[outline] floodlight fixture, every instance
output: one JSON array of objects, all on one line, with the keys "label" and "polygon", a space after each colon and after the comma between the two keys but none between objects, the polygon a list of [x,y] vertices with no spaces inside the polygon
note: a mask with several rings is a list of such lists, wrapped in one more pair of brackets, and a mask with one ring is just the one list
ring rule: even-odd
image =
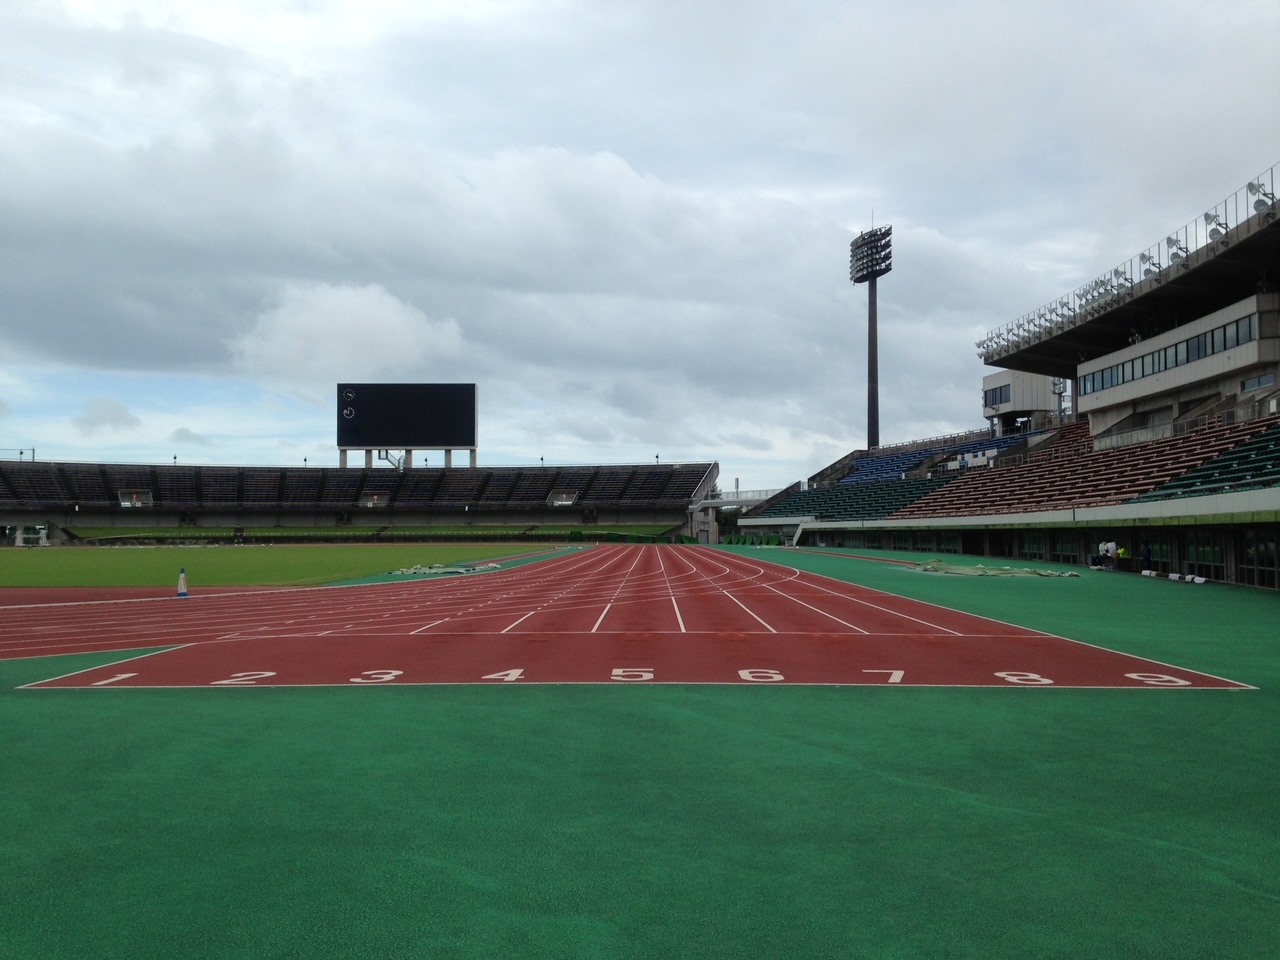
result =
[{"label": "floodlight fixture", "polygon": [[1166,240],[1166,247],[1169,253],[1170,263],[1176,263],[1186,257],[1189,252],[1187,247],[1177,235],[1171,235]]},{"label": "floodlight fixture", "polygon": [[886,225],[860,233],[850,244],[850,280],[855,284],[868,282],[868,362],[867,439],[868,449],[879,448],[878,359],[877,313],[877,279],[892,270],[892,226]]},{"label": "floodlight fixture", "polygon": [[1258,213],[1266,213],[1276,204],[1276,197],[1273,193],[1267,190],[1261,180],[1248,183],[1246,188],[1249,195],[1257,197],[1252,208]]},{"label": "floodlight fixture", "polygon": [[1229,230],[1229,226],[1216,211],[1210,211],[1205,213],[1203,218],[1205,223],[1209,228],[1208,235],[1211,240],[1216,241],[1224,238]]},{"label": "floodlight fixture", "polygon": [[850,280],[856,284],[873,280],[890,272],[892,265],[892,225],[887,225],[862,232],[850,245]]}]

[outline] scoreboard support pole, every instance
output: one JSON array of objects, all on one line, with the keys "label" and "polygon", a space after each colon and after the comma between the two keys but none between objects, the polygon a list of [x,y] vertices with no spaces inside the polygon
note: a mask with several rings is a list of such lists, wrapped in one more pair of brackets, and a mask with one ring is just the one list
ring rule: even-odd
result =
[{"label": "scoreboard support pole", "polygon": [[[414,449],[404,449],[403,469],[411,469],[414,464]],[[475,470],[478,466],[478,448],[464,448],[469,455],[469,467]],[[339,468],[345,470],[348,466],[348,448],[339,448]],[[364,452],[364,467],[371,470],[374,465],[374,451],[367,448]],[[453,467],[453,449],[443,449],[444,468],[449,469]]]}]

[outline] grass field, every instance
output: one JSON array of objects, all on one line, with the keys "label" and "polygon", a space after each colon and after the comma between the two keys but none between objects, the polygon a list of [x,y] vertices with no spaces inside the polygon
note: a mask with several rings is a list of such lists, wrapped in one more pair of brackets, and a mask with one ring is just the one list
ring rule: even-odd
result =
[{"label": "grass field", "polygon": [[186,547],[71,547],[50,549],[0,550],[0,586],[176,586],[180,569],[185,569],[190,587],[231,585],[311,585],[362,578],[414,565],[449,564],[514,555],[537,548],[508,543],[504,544],[284,545],[267,546],[233,545]]},{"label": "grass field", "polygon": [[[1252,691],[883,688],[879,687],[523,686],[208,690],[20,691],[17,685],[112,659],[102,655],[0,662],[0,957],[477,957],[1272,958],[1280,938],[1280,651],[1280,594],[1232,587],[1186,585],[1086,570],[1076,579],[953,579],[845,557],[735,547],[735,551],[1250,683]],[[322,547],[291,563],[294,582],[315,582],[348,547]],[[380,573],[393,547],[346,557],[341,575]],[[181,553],[162,549],[160,565],[176,571]]]}]

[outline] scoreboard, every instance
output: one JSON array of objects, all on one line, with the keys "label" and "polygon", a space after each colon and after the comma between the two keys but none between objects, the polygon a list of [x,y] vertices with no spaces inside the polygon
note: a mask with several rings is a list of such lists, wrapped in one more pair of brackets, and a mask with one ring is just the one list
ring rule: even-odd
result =
[{"label": "scoreboard", "polygon": [[474,449],[477,445],[476,385],[453,383],[338,383],[337,388],[337,447],[354,449]]}]

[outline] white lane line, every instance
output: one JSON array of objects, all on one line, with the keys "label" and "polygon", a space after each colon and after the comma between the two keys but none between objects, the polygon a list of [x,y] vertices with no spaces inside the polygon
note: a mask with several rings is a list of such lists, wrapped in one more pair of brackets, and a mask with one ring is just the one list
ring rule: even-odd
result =
[{"label": "white lane line", "polygon": [[847,622],[834,615],[815,606],[808,604],[796,597],[769,586],[768,589],[788,599],[824,616],[853,630],[864,635],[869,635],[869,631]]},{"label": "white lane line", "polygon": [[451,618],[446,617],[423,626],[410,632],[409,636],[419,634],[435,626],[445,622]]},{"label": "white lane line", "polygon": [[500,631],[501,634],[505,634],[533,615],[536,611],[535,609],[534,611],[530,611],[512,623],[507,627]]},{"label": "white lane line", "polygon": [[736,603],[746,612],[773,634],[779,632],[754,612],[747,607],[729,592],[725,591],[725,596],[729,597],[732,601]]},{"label": "white lane line", "polygon": [[678,604],[674,595],[672,595],[671,598],[672,603],[680,628],[680,633],[686,633],[687,631]]},{"label": "white lane line", "polygon": [[908,620],[956,636],[967,636],[965,634],[913,616],[834,590],[825,587],[819,584],[806,584],[828,594],[857,603],[896,617]]},{"label": "white lane line", "polygon": [[596,633],[612,606],[612,603],[608,603],[600,615],[590,632],[592,633]]}]

